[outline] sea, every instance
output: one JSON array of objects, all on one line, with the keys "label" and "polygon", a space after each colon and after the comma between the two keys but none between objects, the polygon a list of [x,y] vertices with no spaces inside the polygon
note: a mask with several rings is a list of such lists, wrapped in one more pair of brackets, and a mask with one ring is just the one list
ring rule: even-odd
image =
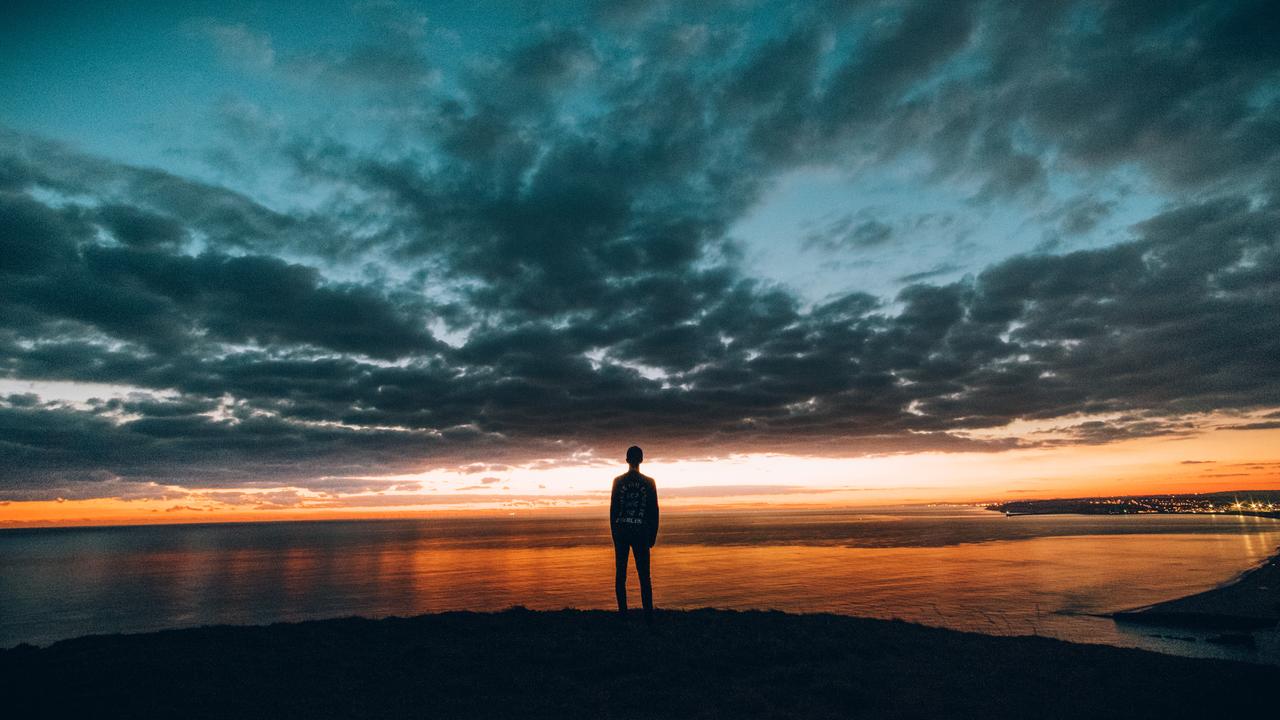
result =
[{"label": "sea", "polygon": [[[1034,635],[1188,655],[1280,664],[1280,633],[1255,632],[1252,646],[1224,643],[1219,633],[1119,624],[1105,614],[1193,594],[1231,581],[1278,551],[1280,520],[1231,515],[1015,516],[964,506],[911,506],[833,510],[671,511],[665,513],[651,573],[659,608],[764,609],[884,618],[997,635]],[[131,633],[216,624],[261,624],[359,615],[373,618],[455,610],[496,611],[515,606],[539,609],[614,608],[612,551],[606,521],[595,513],[375,520],[25,529],[0,530],[0,648],[25,643],[41,645],[88,634]],[[633,569],[629,584],[632,607],[640,605]]]}]

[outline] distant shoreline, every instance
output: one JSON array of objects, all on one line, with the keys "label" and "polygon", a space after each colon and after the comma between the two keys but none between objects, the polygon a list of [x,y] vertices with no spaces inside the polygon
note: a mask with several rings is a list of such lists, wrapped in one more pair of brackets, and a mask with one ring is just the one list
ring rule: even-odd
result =
[{"label": "distant shoreline", "polygon": [[1078,510],[1011,511],[988,507],[989,511],[1001,513],[1008,517],[1023,517],[1053,515],[1112,516],[1124,516],[1128,517],[1137,516],[1162,515],[1228,516],[1259,517],[1280,520],[1280,511],[1254,511],[1250,510],[1232,511],[1157,511],[1135,512],[1101,512]]},{"label": "distant shoreline", "polygon": [[1280,519],[1280,491],[1266,490],[1236,490],[1222,492],[1111,496],[1018,500],[990,503],[984,507],[989,510],[1003,513],[1008,516],[1068,514],[1102,515],[1187,514],[1252,516]]},{"label": "distant shoreline", "polygon": [[0,676],[7,680],[6,705],[18,716],[110,715],[117,717],[519,717],[523,719],[593,717],[803,717],[1163,718],[1221,716],[1267,709],[1272,699],[1259,689],[1280,685],[1280,668],[1232,661],[1184,658],[1125,648],[1076,644],[1040,637],[997,637],[892,621],[819,614],[719,610],[659,611],[655,633],[634,616],[628,623],[605,611],[534,612],[518,608],[498,613],[449,613],[377,620],[354,618],[252,627],[220,626],[132,635],[89,636],[40,648],[21,646],[0,652]]}]

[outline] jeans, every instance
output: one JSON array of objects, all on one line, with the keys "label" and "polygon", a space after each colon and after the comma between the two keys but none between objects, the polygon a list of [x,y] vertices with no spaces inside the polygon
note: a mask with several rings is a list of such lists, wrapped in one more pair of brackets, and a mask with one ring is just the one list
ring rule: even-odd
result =
[{"label": "jeans", "polygon": [[632,540],[625,538],[614,538],[615,558],[615,588],[618,610],[624,613],[627,609],[626,578],[629,553],[634,554],[636,567],[641,589],[641,596],[646,618],[650,617],[653,609],[652,590],[650,576],[650,548],[645,540]]}]

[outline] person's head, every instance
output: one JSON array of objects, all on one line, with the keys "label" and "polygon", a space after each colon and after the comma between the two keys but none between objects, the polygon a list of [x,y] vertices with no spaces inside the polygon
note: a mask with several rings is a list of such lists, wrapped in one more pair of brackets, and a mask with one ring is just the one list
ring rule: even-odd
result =
[{"label": "person's head", "polygon": [[633,467],[638,466],[643,460],[643,452],[641,448],[637,446],[630,446],[626,453],[626,462]]}]

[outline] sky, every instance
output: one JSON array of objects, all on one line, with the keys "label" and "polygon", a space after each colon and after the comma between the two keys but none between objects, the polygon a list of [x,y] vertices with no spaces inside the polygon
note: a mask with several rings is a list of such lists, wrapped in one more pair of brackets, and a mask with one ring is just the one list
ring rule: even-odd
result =
[{"label": "sky", "polygon": [[861,504],[1280,487],[1280,42],[1280,15],[1268,1],[824,2],[176,2],[6,3],[0,28],[0,524],[272,519],[598,506],[629,444],[642,444],[665,503],[692,507]]}]

